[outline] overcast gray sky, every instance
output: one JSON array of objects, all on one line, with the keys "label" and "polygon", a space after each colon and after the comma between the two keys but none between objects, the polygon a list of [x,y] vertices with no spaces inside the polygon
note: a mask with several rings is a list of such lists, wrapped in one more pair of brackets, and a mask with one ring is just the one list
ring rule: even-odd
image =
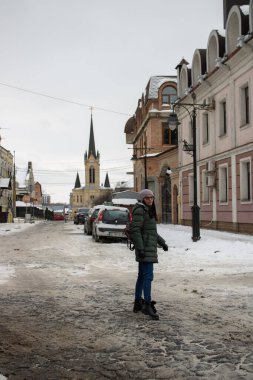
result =
[{"label": "overcast gray sky", "polygon": [[[151,75],[176,75],[175,67],[183,57],[191,63],[193,54],[196,48],[206,48],[209,34],[214,29],[223,29],[223,0],[126,0],[0,0],[0,128],[3,146],[11,152],[15,151],[18,178],[26,171],[28,161],[32,161],[36,180],[42,184],[43,191],[52,195],[52,201],[68,202],[78,170],[82,185],[84,185],[84,172],[83,155],[88,146],[90,119],[90,106],[94,106],[93,117],[96,148],[101,152],[101,182],[104,182],[106,171],[108,171],[112,187],[118,180],[130,180],[126,172],[132,169],[131,152],[125,142],[124,127],[127,120],[135,112],[138,101]],[[45,97],[19,90],[14,87],[51,96]],[[71,102],[65,102],[53,99],[53,97],[66,99]]]}]

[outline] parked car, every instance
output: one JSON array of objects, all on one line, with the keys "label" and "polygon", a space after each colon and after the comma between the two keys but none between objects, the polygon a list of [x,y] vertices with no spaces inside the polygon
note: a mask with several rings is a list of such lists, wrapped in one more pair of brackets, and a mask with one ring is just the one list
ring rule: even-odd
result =
[{"label": "parked car", "polygon": [[61,212],[54,211],[53,216],[53,220],[57,221],[60,220],[64,220],[64,214],[65,213]]},{"label": "parked car", "polygon": [[93,223],[92,235],[94,240],[98,242],[100,238],[121,239],[126,239],[125,230],[127,222],[130,220],[130,213],[128,209],[124,207],[108,206],[103,206],[99,211],[97,217]]},{"label": "parked car", "polygon": [[84,224],[85,220],[86,217],[88,216],[89,208],[78,208],[78,209],[75,215],[74,216],[74,224]]},{"label": "parked car", "polygon": [[88,235],[92,235],[92,231],[93,223],[96,218],[101,207],[103,207],[103,205],[97,205],[95,206],[89,210],[89,212],[84,224],[84,233]]}]

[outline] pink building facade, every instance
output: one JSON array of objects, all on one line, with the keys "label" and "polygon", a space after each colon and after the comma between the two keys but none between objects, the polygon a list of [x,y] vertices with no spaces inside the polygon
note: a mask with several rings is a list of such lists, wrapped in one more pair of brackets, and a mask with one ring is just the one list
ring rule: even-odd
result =
[{"label": "pink building facade", "polygon": [[191,69],[186,61],[181,62],[177,67],[178,91],[178,105],[176,109],[180,124],[178,128],[179,144],[178,154],[179,190],[179,210],[181,224],[191,225],[191,208],[193,204],[193,170],[192,155],[180,148],[181,141],[192,143],[191,108],[186,109],[182,104],[210,104],[210,110],[198,109],[196,123],[197,129],[197,174],[198,204],[200,208],[200,222],[202,228],[210,228],[238,232],[253,233],[253,182],[252,178],[253,170],[253,0],[249,1],[241,1],[239,5],[235,5],[235,1],[224,1],[224,31],[211,30],[205,49],[196,49],[192,58]]}]

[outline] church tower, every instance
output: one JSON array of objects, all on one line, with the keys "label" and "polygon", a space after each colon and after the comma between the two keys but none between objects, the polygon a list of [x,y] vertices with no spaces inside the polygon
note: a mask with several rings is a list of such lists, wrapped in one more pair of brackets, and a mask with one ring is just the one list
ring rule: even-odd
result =
[{"label": "church tower", "polygon": [[113,190],[110,186],[109,177],[107,172],[104,186],[100,184],[100,153],[96,151],[92,115],[91,113],[90,130],[88,152],[86,149],[84,156],[85,178],[85,186],[82,186],[79,176],[77,172],[75,184],[70,195],[70,204],[72,211],[72,217],[74,217],[75,212],[80,208],[85,207],[90,208],[96,204],[100,204],[106,201],[111,201],[111,195]]},{"label": "church tower", "polygon": [[86,150],[84,157],[85,171],[85,185],[86,189],[92,189],[99,188],[100,184],[100,155],[98,151],[96,153],[93,124],[92,114],[91,117],[89,142],[88,154]]}]

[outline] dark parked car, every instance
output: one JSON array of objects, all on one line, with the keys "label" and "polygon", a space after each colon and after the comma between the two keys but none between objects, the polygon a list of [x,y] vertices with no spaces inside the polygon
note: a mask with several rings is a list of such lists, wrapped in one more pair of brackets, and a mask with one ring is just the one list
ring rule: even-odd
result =
[{"label": "dark parked car", "polygon": [[130,213],[128,209],[124,207],[105,206],[100,209],[96,219],[93,223],[92,235],[94,240],[98,242],[100,238],[107,239],[126,239],[125,231],[127,223],[130,221]]},{"label": "dark parked car", "polygon": [[97,205],[95,206],[89,210],[89,212],[84,224],[84,233],[91,236],[92,232],[93,223],[96,218],[101,207],[103,207],[103,205]]},{"label": "dark parked car", "polygon": [[74,216],[74,224],[84,224],[85,220],[86,217],[88,216],[89,208],[79,208]]}]

